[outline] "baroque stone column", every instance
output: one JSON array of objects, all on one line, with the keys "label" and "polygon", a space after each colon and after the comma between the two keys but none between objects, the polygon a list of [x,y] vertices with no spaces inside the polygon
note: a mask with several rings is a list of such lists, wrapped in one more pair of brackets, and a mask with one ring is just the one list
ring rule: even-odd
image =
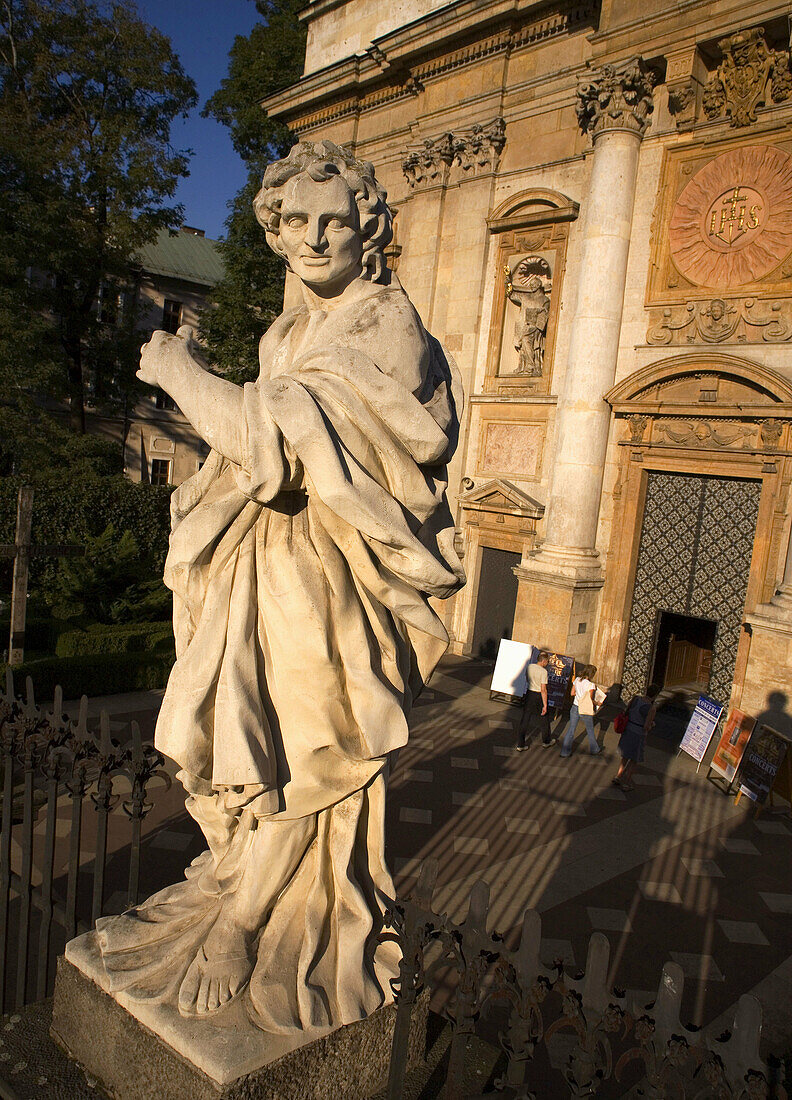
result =
[{"label": "baroque stone column", "polygon": [[593,73],[578,89],[578,115],[582,128],[592,135],[594,149],[590,182],[584,208],[582,257],[577,277],[578,291],[564,384],[557,409],[555,462],[550,488],[545,542],[539,554],[523,563],[518,572],[522,589],[515,626],[515,636],[540,632],[547,643],[580,657],[587,656],[597,595],[603,579],[595,541],[611,411],[602,397],[614,383],[618,350],[640,144],[652,109],[652,78],[638,58],[618,68],[608,65]]}]

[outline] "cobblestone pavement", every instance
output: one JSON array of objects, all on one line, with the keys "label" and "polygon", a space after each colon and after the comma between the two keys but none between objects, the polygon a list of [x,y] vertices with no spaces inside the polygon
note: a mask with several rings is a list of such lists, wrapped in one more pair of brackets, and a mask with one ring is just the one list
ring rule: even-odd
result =
[{"label": "cobblestone pavement", "polygon": [[[434,857],[440,862],[435,908],[463,918],[471,885],[480,877],[491,885],[492,928],[515,936],[524,908],[534,906],[542,916],[546,961],[562,955],[571,966],[583,967],[590,933],[602,930],[610,940],[613,984],[649,993],[655,991],[664,961],[675,959],[686,974],[683,1018],[702,1025],[720,1019],[726,1027],[739,995],[754,991],[765,1007],[765,1040],[780,1054],[792,1048],[792,1012],[789,991],[792,974],[792,821],[787,813],[767,812],[753,820],[744,803],[738,807],[670,742],[650,738],[645,762],[635,775],[635,790],[627,795],[609,784],[618,760],[613,729],[600,736],[604,754],[590,758],[581,726],[572,758],[561,760],[556,749],[534,745],[521,754],[513,750],[517,709],[489,699],[490,664],[446,657],[412,714],[410,742],[396,761],[389,789],[387,844],[399,892],[409,889],[422,859]],[[204,845],[183,807],[183,794],[177,782],[171,792],[157,798],[144,843],[144,894],[173,880]],[[160,695],[115,697],[113,721],[121,723],[134,716],[150,731]],[[111,909],[123,906],[123,881],[114,888],[110,879]]]}]

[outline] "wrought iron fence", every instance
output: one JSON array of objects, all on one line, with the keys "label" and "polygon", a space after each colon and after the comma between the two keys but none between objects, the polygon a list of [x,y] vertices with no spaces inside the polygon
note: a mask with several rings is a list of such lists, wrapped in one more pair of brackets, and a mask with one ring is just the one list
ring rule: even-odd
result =
[{"label": "wrought iron fence", "polygon": [[[88,930],[105,910],[105,886],[108,857],[108,822],[113,814],[128,820],[129,844],[123,846],[128,862],[126,905],[137,904],[140,872],[141,824],[153,805],[148,795],[154,782],[170,787],[171,779],[163,769],[164,758],[150,743],[143,743],[138,725],[130,722],[126,739],[111,738],[109,713],[102,711],[97,731],[88,728],[88,699],[83,696],[76,721],[63,714],[62,690],[56,687],[51,709],[36,706],[31,678],[27,677],[25,698],[16,697],[12,672],[8,669],[4,691],[0,690],[0,753],[2,757],[2,782],[0,844],[0,1014],[47,996],[51,992],[54,952],[79,932]],[[56,876],[56,849],[65,844],[65,867]],[[86,810],[94,809],[94,829],[88,829]],[[92,866],[88,884],[85,872]]]},{"label": "wrought iron fence", "polygon": [[[490,1082],[495,1092],[519,1100],[549,1100],[558,1097],[647,1097],[663,1100],[787,1100],[781,1061],[761,1058],[759,1048],[762,1020],[760,1003],[748,994],[739,999],[732,1030],[716,1036],[680,1022],[684,979],[681,968],[671,961],[664,966],[654,1002],[642,1003],[640,997],[608,986],[609,942],[601,932],[590,937],[585,971],[570,976],[559,959],[546,966],[540,961],[541,917],[532,909],[524,912],[519,947],[509,951],[500,935],[486,931],[490,887],[481,880],[471,889],[467,919],[459,925],[432,910],[432,895],[437,872],[435,861],[424,862],[416,887],[406,900],[394,903],[385,920],[403,949],[399,976],[393,987],[398,1004],[386,1100],[400,1100],[405,1095],[410,1018],[421,992],[436,988],[438,975],[452,975],[452,991],[445,1014],[452,1030],[445,1069],[444,1100],[480,1100],[466,1083],[466,1060],[471,1039],[478,1031],[500,1045],[499,1073]],[[558,1038],[563,1031],[570,1037],[558,1058]]]}]

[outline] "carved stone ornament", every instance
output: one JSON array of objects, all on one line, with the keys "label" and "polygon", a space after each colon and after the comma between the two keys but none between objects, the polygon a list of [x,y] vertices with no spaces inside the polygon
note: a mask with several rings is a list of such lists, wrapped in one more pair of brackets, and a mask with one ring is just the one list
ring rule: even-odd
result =
[{"label": "carved stone ornament", "polygon": [[663,309],[661,321],[650,325],[647,335],[647,344],[665,346],[673,344],[702,342],[712,344],[729,342],[744,343],[753,342],[780,343],[792,340],[792,304],[780,301],[760,302],[753,298],[734,301],[715,298],[707,301],[689,302],[682,306]]},{"label": "carved stone ornament", "polygon": [[464,172],[495,171],[506,140],[504,118],[498,117],[487,124],[477,124],[469,130],[456,133],[446,132],[436,139],[426,140],[419,146],[407,152],[402,162],[402,169],[411,187],[425,183],[433,183],[444,179],[452,165],[457,164]]},{"label": "carved stone ornament", "polygon": [[648,424],[648,417],[638,414],[632,414],[627,418],[630,432],[630,444],[639,445],[643,442],[643,438]]},{"label": "carved stone ornament", "polygon": [[710,161],[691,178],[678,197],[669,222],[669,242],[672,260],[677,270],[694,285],[728,288],[742,286],[760,280],[772,272],[792,253],[792,156],[776,146],[752,145],[730,150]]},{"label": "carved stone ornament", "polygon": [[755,426],[740,424],[711,424],[705,421],[679,422],[667,422],[659,421],[656,425],[658,440],[665,435],[667,443],[689,447],[714,448],[733,448],[736,443],[744,449],[751,449],[755,439]]},{"label": "carved stone ornament", "polygon": [[704,90],[703,101],[704,112],[710,120],[728,116],[732,126],[743,127],[755,122],[757,108],[771,100],[777,104],[792,97],[792,77],[790,73],[790,60],[788,51],[775,51],[767,46],[763,28],[755,28],[741,31],[718,42],[723,58],[722,62],[712,74]]},{"label": "carved stone ornament", "polygon": [[668,87],[668,106],[678,129],[689,129],[695,121],[696,93],[696,85],[691,77],[687,80]]},{"label": "carved stone ornament", "polygon": [[605,65],[580,84],[577,91],[577,116],[582,130],[590,134],[594,140],[602,133],[609,130],[629,130],[642,136],[647,128],[653,107],[652,93],[655,81],[654,74],[649,71],[640,58],[635,58],[619,69],[612,65]]},{"label": "carved stone ornament", "polygon": [[514,346],[518,353],[519,359],[516,373],[533,377],[541,377],[543,372],[545,341],[551,303],[552,281],[549,264],[540,256],[530,256],[520,259],[513,269],[507,263],[505,270],[507,297],[520,311],[514,332]]},{"label": "carved stone ornament", "polygon": [[763,447],[773,451],[778,449],[782,431],[783,424],[780,420],[773,418],[769,418],[762,423],[760,430],[760,437]]}]

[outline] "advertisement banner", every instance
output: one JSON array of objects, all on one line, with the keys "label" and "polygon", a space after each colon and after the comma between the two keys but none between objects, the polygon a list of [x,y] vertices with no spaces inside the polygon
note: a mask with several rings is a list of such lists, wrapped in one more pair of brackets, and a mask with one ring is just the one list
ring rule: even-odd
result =
[{"label": "advertisement banner", "polygon": [[721,705],[705,696],[700,695],[697,703],[679,747],[679,751],[684,751],[689,755],[700,765],[704,757],[723,710]]},{"label": "advertisement banner", "polygon": [[495,692],[518,697],[524,696],[527,690],[527,682],[526,671],[528,664],[534,660],[537,651],[531,644],[502,639],[500,643],[490,688],[491,694]]},{"label": "advertisement banner", "polygon": [[574,659],[568,656],[552,653],[551,652],[547,668],[548,674],[547,692],[548,696],[548,708],[558,708],[562,707],[566,699],[574,668]]},{"label": "advertisement banner", "polygon": [[789,742],[781,734],[767,726],[762,726],[755,731],[743,755],[739,772],[739,792],[759,804],[763,804],[774,784],[778,772],[783,762],[789,747]]},{"label": "advertisement banner", "polygon": [[750,740],[757,720],[736,709],[730,712],[711,762],[710,768],[719,774],[731,784],[739,766],[746,747]]}]

